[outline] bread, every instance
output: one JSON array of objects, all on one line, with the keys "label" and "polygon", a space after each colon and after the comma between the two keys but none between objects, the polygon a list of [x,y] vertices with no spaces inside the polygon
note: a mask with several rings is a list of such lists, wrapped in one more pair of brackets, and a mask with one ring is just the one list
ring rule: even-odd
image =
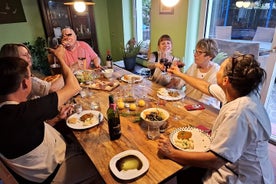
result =
[{"label": "bread", "polygon": [[48,76],[44,78],[45,81],[53,83],[54,82],[60,77],[61,77],[61,74],[55,74],[57,75]]},{"label": "bread", "polygon": [[70,118],[68,120],[69,125],[70,124],[76,124],[78,120],[78,118],[74,117]]}]

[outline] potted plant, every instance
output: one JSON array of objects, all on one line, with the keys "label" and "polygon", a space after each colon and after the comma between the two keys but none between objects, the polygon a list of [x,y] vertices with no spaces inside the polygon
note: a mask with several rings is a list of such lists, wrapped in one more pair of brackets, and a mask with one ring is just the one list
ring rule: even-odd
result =
[{"label": "potted plant", "polygon": [[125,69],[129,71],[133,71],[135,67],[136,63],[136,58],[140,51],[141,46],[142,42],[142,41],[137,43],[135,39],[136,38],[133,38],[129,40],[126,45],[123,49],[123,57],[125,68]]}]

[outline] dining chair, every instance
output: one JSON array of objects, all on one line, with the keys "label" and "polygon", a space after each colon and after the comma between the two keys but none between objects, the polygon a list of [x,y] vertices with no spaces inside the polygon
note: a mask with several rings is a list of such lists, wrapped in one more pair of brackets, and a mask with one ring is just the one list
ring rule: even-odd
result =
[{"label": "dining chair", "polygon": [[232,28],[232,26],[216,26],[215,33],[215,38],[222,39],[227,39],[231,40]]},{"label": "dining chair", "polygon": [[259,27],[258,26],[255,34],[253,38],[253,41],[270,42],[272,42],[275,30],[275,28]]},{"label": "dining chair", "polygon": [[2,180],[4,184],[18,184],[18,182],[6,166],[3,162],[1,158],[0,161],[0,180]]}]

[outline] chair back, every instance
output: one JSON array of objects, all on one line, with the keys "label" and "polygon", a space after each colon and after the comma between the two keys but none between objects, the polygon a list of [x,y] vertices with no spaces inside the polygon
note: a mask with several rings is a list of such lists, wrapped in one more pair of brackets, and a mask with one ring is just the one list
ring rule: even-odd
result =
[{"label": "chair back", "polygon": [[17,180],[15,178],[11,173],[3,162],[1,158],[0,160],[0,178],[3,182],[5,184],[18,184]]},{"label": "chair back", "polygon": [[270,42],[272,42],[275,30],[275,28],[259,27],[258,26],[255,34],[253,38],[253,41]]},{"label": "chair back", "polygon": [[233,55],[234,53],[239,52],[243,54],[253,54],[258,61],[259,54],[260,44],[256,42],[251,42],[253,43],[247,42],[238,42],[229,40],[215,39],[214,39],[217,43],[218,44],[219,52],[227,53],[228,57]]},{"label": "chair back", "polygon": [[229,39],[230,41],[232,32],[232,26],[216,26],[216,30],[214,31],[216,31],[215,36],[216,34],[215,38],[222,39]]}]

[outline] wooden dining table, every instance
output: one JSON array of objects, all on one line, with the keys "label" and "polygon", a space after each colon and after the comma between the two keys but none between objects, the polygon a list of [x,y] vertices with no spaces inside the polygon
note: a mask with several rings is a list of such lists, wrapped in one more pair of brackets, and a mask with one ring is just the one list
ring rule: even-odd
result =
[{"label": "wooden dining table", "polygon": [[[116,66],[114,66],[114,71],[112,79],[106,79],[102,78],[102,80],[107,80],[111,82],[115,80],[119,80],[121,85],[110,91],[90,89],[91,95],[84,97],[79,95],[74,98],[75,102],[83,104],[83,109],[90,109],[90,103],[97,100],[100,104],[100,110],[104,117],[103,121],[100,124],[88,129],[78,130],[72,130],[75,136],[91,160],[106,183],[110,184],[115,183],[161,183],[168,180],[187,167],[179,164],[171,160],[166,158],[158,153],[158,140],[150,140],[147,136],[147,126],[145,122],[140,119],[140,112],[147,108],[156,107],[162,108],[168,111],[170,115],[169,119],[167,120],[168,126],[163,134],[168,137],[172,131],[179,127],[192,126],[202,126],[206,128],[211,129],[214,122],[218,114],[218,110],[206,105],[204,110],[187,111],[184,106],[188,104],[197,104],[198,102],[192,99],[186,97],[177,101],[168,101],[160,100],[157,96],[157,90],[163,86],[159,85],[146,78],[139,82],[131,84],[121,80],[121,76],[132,73]],[[127,150],[138,150],[149,160],[149,168],[146,173],[138,177],[128,181],[124,181],[117,178],[111,171],[109,167],[110,160],[116,155]],[[146,102],[146,106],[142,107],[137,106],[136,110],[131,111],[127,108],[120,110],[121,135],[120,139],[111,141],[109,137],[107,118],[107,114],[106,113],[109,105],[108,100],[108,95],[113,94],[115,98],[122,95],[124,88],[132,89],[137,100],[142,99]]]}]

